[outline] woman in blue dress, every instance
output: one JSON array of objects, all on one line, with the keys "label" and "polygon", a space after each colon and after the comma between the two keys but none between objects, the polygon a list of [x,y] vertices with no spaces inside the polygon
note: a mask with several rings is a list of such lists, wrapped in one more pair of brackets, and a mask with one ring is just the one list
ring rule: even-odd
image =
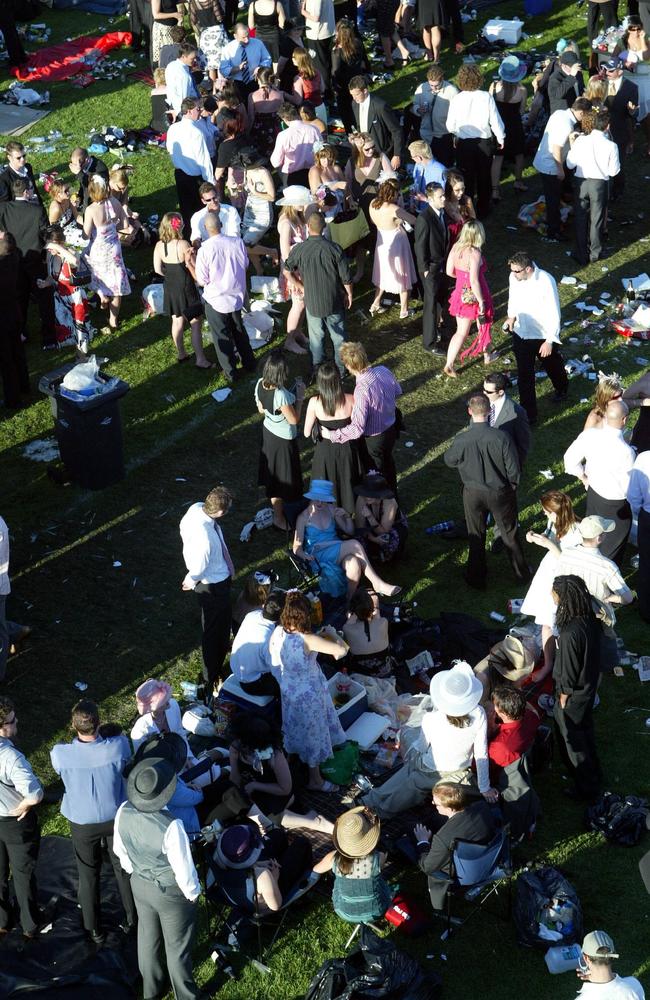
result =
[{"label": "woman in blue dress", "polygon": [[377,593],[383,596],[395,596],[401,591],[401,587],[389,585],[374,570],[361,543],[353,538],[342,540],[338,534],[354,535],[354,525],[350,516],[341,508],[337,507],[333,484],[327,480],[314,479],[305,497],[311,502],[297,519],[293,548],[295,554],[317,564],[321,588],[326,593],[338,598],[347,594],[348,600],[356,590],[364,574]]}]

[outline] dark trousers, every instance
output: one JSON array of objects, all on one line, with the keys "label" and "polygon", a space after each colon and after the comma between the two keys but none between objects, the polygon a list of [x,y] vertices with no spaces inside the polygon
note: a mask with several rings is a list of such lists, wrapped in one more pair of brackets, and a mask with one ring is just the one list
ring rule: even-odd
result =
[{"label": "dark trousers", "polygon": [[276,698],[280,697],[280,690],[278,682],[270,672],[265,672],[255,682],[240,682],[240,686],[244,692],[254,696],[270,696]]},{"label": "dark trousers", "polygon": [[562,181],[558,178],[556,174],[541,174],[543,192],[545,200],[546,210],[546,219],[549,237],[556,237],[560,234],[561,228],[561,212],[560,214],[561,201]]},{"label": "dark trousers", "polygon": [[642,22],[644,31],[646,36],[650,36],[650,3],[645,0],[640,0],[638,7],[639,16]]},{"label": "dark trousers", "polygon": [[638,611],[641,618],[646,622],[650,622],[650,513],[641,507],[638,517],[638,542],[639,564],[637,576]]},{"label": "dark trousers", "polygon": [[130,0],[129,7],[129,29],[132,34],[132,49],[138,49],[143,48],[148,57],[150,52],[153,17],[149,0]]},{"label": "dark trousers", "polygon": [[20,404],[21,393],[25,394],[29,393],[30,389],[28,369],[24,345],[21,338],[20,322],[10,322],[0,333],[0,375],[2,383],[4,403],[7,408],[17,408]]},{"label": "dark trousers", "polygon": [[0,928],[8,928],[10,924],[11,907],[9,896],[9,872],[12,876],[14,892],[19,910],[21,925],[24,933],[33,933],[39,924],[39,911],[37,903],[37,891],[35,875],[40,843],[40,827],[35,811],[31,808],[23,820],[19,821],[15,817],[0,818]]},{"label": "dark trousers", "polygon": [[558,736],[558,743],[561,755],[574,781],[577,792],[589,799],[599,792],[602,777],[602,773],[596,750],[592,708],[586,708],[578,722],[570,716],[562,709],[557,699],[554,708],[554,719]]},{"label": "dark trousers", "polygon": [[442,163],[447,167],[453,167],[455,160],[455,152],[453,142],[453,136],[449,133],[439,137],[433,136],[430,141],[430,145],[435,159]]},{"label": "dark trousers", "polygon": [[595,515],[613,520],[615,524],[614,530],[603,535],[599,550],[602,554],[621,566],[632,522],[632,517],[630,505],[626,499],[614,500],[607,500],[588,487],[586,501],[586,515]]},{"label": "dark trousers", "polygon": [[[627,152],[628,140],[616,143],[619,155],[620,167],[619,173],[612,178],[610,191],[609,191],[611,201],[619,198],[623,195],[625,187],[625,172],[624,168]],[[632,132],[630,129],[630,139],[632,136]]]},{"label": "dark trousers", "polygon": [[9,651],[10,640],[7,620],[6,619],[6,605],[7,595],[0,595],[0,681],[1,683],[4,679]]},{"label": "dark trousers", "polygon": [[539,356],[539,350],[544,342],[542,340],[524,339],[513,333],[513,349],[516,361],[520,403],[526,411],[530,421],[535,421],[537,417],[537,406],[535,384],[535,368],[538,360],[546,372],[557,392],[566,392],[568,385],[568,377],[564,367],[564,361],[559,349],[558,345],[554,344],[550,355],[544,358]]},{"label": "dark trousers", "polygon": [[313,39],[305,38],[304,43],[306,50],[313,54],[313,58],[317,68],[320,72],[322,83],[323,98],[331,88],[331,53],[333,37],[323,39]]},{"label": "dark trousers", "polygon": [[232,379],[236,370],[238,354],[245,369],[249,371],[254,371],[256,367],[255,358],[241,318],[241,309],[228,314],[219,313],[206,301],[204,301],[205,314],[209,325],[212,339],[220,366],[227,377]]},{"label": "dark trousers", "polygon": [[590,44],[598,33],[598,24],[601,14],[603,19],[603,28],[618,27],[618,0],[608,0],[602,3],[596,3],[589,0],[587,11],[587,32],[588,40]]},{"label": "dark trousers", "polygon": [[444,293],[445,288],[444,261],[437,264],[430,264],[427,276],[420,274],[420,279],[423,290],[422,341],[424,349],[429,349],[441,343],[441,332],[440,328]]},{"label": "dark trousers", "polygon": [[101,928],[100,895],[100,886],[104,847],[105,845],[115,876],[128,923],[136,924],[136,912],[130,885],[130,880],[113,851],[113,836],[114,820],[102,823],[94,824],[77,824],[70,822],[71,836],[79,876],[78,895],[85,930],[99,932]]},{"label": "dark trousers", "polygon": [[459,139],[456,148],[456,157],[457,165],[464,175],[467,193],[474,199],[478,219],[484,218],[489,213],[491,201],[491,177],[492,153],[491,140],[487,139],[471,138],[473,139]]},{"label": "dark trousers", "polygon": [[41,335],[43,344],[52,344],[56,342],[55,325],[54,297],[52,288],[40,289],[37,284],[37,280],[48,277],[44,263],[42,268],[32,266],[20,268],[17,298],[23,325],[23,332],[26,332],[28,312],[30,297],[34,298],[38,307],[41,325]]},{"label": "dark trousers", "polygon": [[396,470],[393,458],[393,450],[397,437],[395,424],[380,434],[364,437],[365,443],[372,468],[384,476],[393,491],[397,490]]},{"label": "dark trousers", "polygon": [[5,44],[9,57],[9,62],[10,66],[17,66],[23,64],[28,59],[24,49],[16,28],[15,15],[10,11],[6,9],[11,5],[3,1],[0,5],[0,30],[4,37]]},{"label": "dark trousers", "polygon": [[463,485],[463,502],[469,540],[469,554],[466,575],[469,583],[480,586],[485,582],[487,571],[485,546],[488,512],[492,515],[509,556],[516,579],[522,582],[529,580],[530,573],[523,552],[517,529],[518,516],[516,491],[510,487],[497,491]]},{"label": "dark trousers", "polygon": [[224,25],[229,31],[233,26],[237,18],[238,6],[237,0],[225,0],[224,15]]},{"label": "dark trousers", "polygon": [[138,964],[143,981],[143,995],[145,999],[167,995],[167,980],[165,964],[176,1000],[196,1000],[202,994],[194,981],[192,951],[197,910],[197,903],[189,902],[176,885],[160,888],[155,883],[145,880],[134,874],[132,878],[132,889],[138,916]]},{"label": "dark trousers", "polygon": [[174,174],[179,210],[183,220],[183,237],[189,241],[191,233],[191,218],[194,213],[201,209],[202,205],[199,193],[199,188],[202,182],[202,175],[189,175],[179,169],[175,169]]},{"label": "dark trousers", "polygon": [[578,260],[582,265],[598,260],[602,251],[602,235],[605,224],[608,195],[608,181],[582,178],[575,177],[575,200],[574,204],[576,247]]},{"label": "dark trousers", "polygon": [[283,172],[282,171],[281,176],[283,187],[294,185],[309,186],[309,182],[308,177],[310,169],[306,168],[289,173]]},{"label": "dark trousers", "polygon": [[231,582],[229,578],[221,582],[208,584],[198,583],[195,588],[201,610],[202,630],[203,677],[207,688],[206,695],[211,695],[216,678],[224,676],[223,669],[224,661],[230,647],[231,597],[230,586]]}]

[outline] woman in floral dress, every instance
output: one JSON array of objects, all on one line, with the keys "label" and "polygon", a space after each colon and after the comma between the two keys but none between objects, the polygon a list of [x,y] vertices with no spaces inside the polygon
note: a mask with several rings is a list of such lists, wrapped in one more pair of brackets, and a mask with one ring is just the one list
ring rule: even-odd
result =
[{"label": "woman in floral dress", "polygon": [[48,277],[43,284],[52,286],[54,290],[55,326],[57,347],[76,346],[82,353],[87,353],[88,346],[95,332],[90,322],[88,303],[84,288],[75,284],[75,273],[80,264],[80,256],[65,245],[64,233],[60,225],[52,225],[47,232],[48,241],[45,246]]},{"label": "woman in floral dress", "polygon": [[333,787],[321,777],[320,765],[332,756],[332,747],[345,741],[345,735],[329,692],[326,679],[317,661],[317,653],[327,654],[338,660],[347,655],[347,646],[333,631],[318,635],[311,634],[311,606],[305,595],[291,590],[287,595],[279,626],[273,632],[269,646],[274,672],[281,690],[282,724],[285,751],[289,754],[294,753],[309,767],[309,789],[329,792]]},{"label": "woman in floral dress", "polygon": [[118,319],[122,296],[130,293],[131,289],[123,259],[118,229],[128,229],[129,225],[119,201],[110,195],[108,184],[100,175],[94,175],[91,179],[88,187],[90,203],[85,212],[83,228],[85,236],[92,241],[87,256],[92,278],[90,287],[99,293],[102,308],[109,308],[108,331],[115,331],[118,327]]}]

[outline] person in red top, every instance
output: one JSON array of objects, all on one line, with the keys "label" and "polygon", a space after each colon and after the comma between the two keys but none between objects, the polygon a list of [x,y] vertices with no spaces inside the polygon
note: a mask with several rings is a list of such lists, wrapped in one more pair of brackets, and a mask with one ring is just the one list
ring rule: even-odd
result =
[{"label": "person in red top", "polygon": [[493,785],[500,770],[518,759],[532,747],[540,720],[534,709],[528,705],[524,693],[513,687],[502,685],[494,689],[491,697],[493,712],[488,711],[488,752],[491,782]]}]

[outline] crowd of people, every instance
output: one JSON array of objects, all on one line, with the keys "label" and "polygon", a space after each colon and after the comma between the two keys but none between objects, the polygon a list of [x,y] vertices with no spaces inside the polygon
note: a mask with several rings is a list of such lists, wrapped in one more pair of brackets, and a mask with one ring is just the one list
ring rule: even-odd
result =
[{"label": "crowd of people", "polygon": [[[478,62],[463,60],[452,83],[439,64],[442,42],[451,32],[456,53],[463,52],[462,23],[455,0],[419,2],[416,45],[411,4],[377,3],[376,26],[385,69],[421,58],[430,64],[402,115],[374,90],[355,3],[337,22],[331,0],[253,0],[242,22],[231,0],[131,0],[132,41],[151,61],[177,196],[154,233],[129,204],[130,170],[79,146],[70,153],[69,178],[51,177],[42,191],[19,140],[9,141],[0,181],[0,282],[5,310],[0,359],[5,407],[28,406],[30,386],[25,351],[30,301],[38,306],[43,349],[73,346],[84,356],[94,335],[90,307],[106,310],[106,336],[119,330],[122,299],[131,294],[130,252],[150,243],[177,362],[215,370],[202,336],[206,324],[222,376],[228,384],[259,367],[243,322],[250,305],[250,271],[268,277],[286,306],[283,348],[272,347],[250,388],[261,423],[258,482],[269,502],[272,527],[284,534],[303,583],[281,591],[271,569],[250,574],[236,602],[231,592],[237,572],[223,530],[233,497],[223,484],[189,507],[179,524],[186,570],[181,590],[196,593],[201,617],[203,702],[184,716],[168,682],[153,677],[137,687],[130,739],[86,698],[72,708],[73,741],[51,749],[52,766],[65,787],[60,812],[70,823],[83,928],[97,948],[107,941],[98,885],[104,848],[111,859],[124,912],[123,933],[136,929],[145,998],[163,995],[168,975],[177,1000],[203,996],[191,972],[197,900],[203,891],[244,918],[278,911],[309,877],[333,873],[333,910],[352,924],[380,918],[391,902],[380,823],[425,808],[409,830],[411,858],[425,874],[432,907],[440,911],[451,883],[450,848],[457,838],[487,846],[502,827],[509,768],[530,752],[545,711],[552,714],[572,800],[592,803],[604,789],[593,719],[601,678],[619,664],[615,608],[635,601],[642,620],[650,622],[650,380],[646,374],[626,388],[617,375],[601,375],[583,431],[564,445],[564,468],[587,492],[582,518],[567,491],[548,489],[539,499],[547,530],[520,532],[518,488],[537,422],[536,369],[547,372],[558,407],[569,397],[555,278],[526,250],[509,247],[505,332],[512,336],[519,402],[511,398],[509,375],[496,369],[489,270],[500,264],[490,242],[490,209],[505,195],[504,164],[511,163],[517,195],[542,188],[547,243],[570,241],[579,267],[604,258],[610,203],[631,198],[623,174],[640,126],[650,144],[650,55],[647,3],[627,17],[618,47],[600,64],[564,38],[527,91],[525,57],[506,55],[488,89]],[[391,607],[403,588],[390,581],[408,544],[408,516],[401,503],[394,449],[402,428],[401,385],[387,365],[370,363],[368,344],[348,338],[350,310],[361,289],[370,252],[373,293],[363,325],[397,304],[404,322],[421,302],[422,348],[451,380],[467,357],[484,359],[482,387],[467,400],[468,419],[443,456],[460,477],[468,550],[464,579],[471,590],[488,587],[487,528],[493,522],[492,554],[506,549],[531,627],[525,637],[508,635],[474,664],[460,659],[432,673],[421,701],[400,731],[402,767],[333,820],[303,806],[301,795],[337,792],[321,769],[346,741],[331,677],[395,678]],[[42,784],[16,745],[16,704],[0,697],[0,937],[19,923],[26,939],[34,939],[48,918],[38,904],[36,877]],[[641,985],[613,973],[614,943],[605,931],[593,931],[582,945],[583,994],[640,1000]],[[30,628],[8,620],[9,534],[0,517],[0,683],[10,651],[26,639]],[[210,752],[198,753],[189,733],[234,687],[242,710]],[[636,595],[626,582],[624,558],[634,522],[639,553]],[[608,26],[614,5],[589,0],[588,43],[595,38],[600,13]],[[314,864],[308,831],[332,836],[333,850]],[[309,387],[291,374],[291,355],[310,355]],[[301,435],[315,444],[307,491],[299,444]],[[210,873],[202,886],[195,859],[208,844]],[[625,427],[632,408],[640,410],[631,438]],[[546,551],[535,571],[532,545]],[[535,174],[523,174],[530,149]],[[529,816],[521,835],[535,832]]]}]

